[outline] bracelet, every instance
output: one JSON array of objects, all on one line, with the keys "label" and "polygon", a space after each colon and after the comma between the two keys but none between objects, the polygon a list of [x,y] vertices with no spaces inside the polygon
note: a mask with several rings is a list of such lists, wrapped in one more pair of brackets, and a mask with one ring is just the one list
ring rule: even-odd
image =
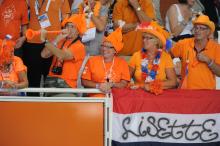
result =
[{"label": "bracelet", "polygon": [[214,64],[214,60],[212,60],[208,65],[208,67],[210,67]]}]

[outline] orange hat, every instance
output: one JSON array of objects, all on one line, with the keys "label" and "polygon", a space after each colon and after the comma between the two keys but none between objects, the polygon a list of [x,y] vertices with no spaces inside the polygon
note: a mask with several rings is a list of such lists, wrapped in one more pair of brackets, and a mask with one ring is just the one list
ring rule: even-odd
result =
[{"label": "orange hat", "polygon": [[110,42],[114,47],[114,48],[117,53],[120,52],[120,51],[123,47],[124,45],[122,41],[122,29],[120,28],[118,28],[108,36],[106,37],[104,37],[104,41]]},{"label": "orange hat", "polygon": [[76,27],[80,34],[81,35],[85,33],[86,29],[86,22],[85,15],[83,14],[73,14],[71,17],[64,19],[62,23],[62,27],[63,27],[68,23],[73,23]]},{"label": "orange hat", "polygon": [[13,54],[15,43],[13,41],[9,40],[0,40],[0,59],[1,57],[0,62],[0,66],[5,65],[3,64],[7,63],[11,61],[14,53]]},{"label": "orange hat", "polygon": [[153,22],[145,22],[140,24],[137,28],[137,29],[143,31],[141,32],[145,32],[153,35],[156,37],[162,42],[163,46],[167,45],[166,44],[166,38],[167,40],[170,36],[169,32],[168,32],[162,27],[158,24],[156,22],[152,21]]},{"label": "orange hat", "polygon": [[196,24],[200,24],[205,25],[209,27],[212,33],[215,31],[215,24],[210,20],[208,16],[204,15],[200,15],[198,18],[193,21],[194,26]]}]

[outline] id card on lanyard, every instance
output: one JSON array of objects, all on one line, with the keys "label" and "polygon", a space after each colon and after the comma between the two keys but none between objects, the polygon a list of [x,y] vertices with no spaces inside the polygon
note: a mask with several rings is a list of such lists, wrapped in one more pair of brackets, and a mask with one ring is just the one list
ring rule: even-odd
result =
[{"label": "id card on lanyard", "polygon": [[41,15],[39,15],[39,11],[43,5],[43,4],[45,0],[43,0],[42,4],[41,5],[40,7],[39,2],[38,0],[35,0],[35,11],[36,15],[38,18],[39,23],[41,27],[42,29],[43,27],[43,29],[48,27],[52,25],[51,24],[48,16],[47,13],[48,12],[51,1],[52,0],[48,0],[45,11],[45,13]]}]

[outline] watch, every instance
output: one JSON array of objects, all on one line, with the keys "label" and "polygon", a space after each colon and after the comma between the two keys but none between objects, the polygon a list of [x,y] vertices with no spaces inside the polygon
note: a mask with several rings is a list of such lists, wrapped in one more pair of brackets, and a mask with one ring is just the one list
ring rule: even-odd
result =
[{"label": "watch", "polygon": [[135,10],[137,11],[141,11],[141,7],[140,6]]}]

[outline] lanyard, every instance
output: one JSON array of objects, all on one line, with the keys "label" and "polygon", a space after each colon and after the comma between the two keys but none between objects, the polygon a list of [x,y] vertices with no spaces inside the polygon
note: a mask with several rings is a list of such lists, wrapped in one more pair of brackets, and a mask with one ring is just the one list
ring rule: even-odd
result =
[{"label": "lanyard", "polygon": [[111,77],[112,77],[111,74],[112,76],[112,71],[114,64],[115,56],[113,59],[113,62],[111,66],[109,71],[106,70],[105,62],[104,61],[104,57],[103,60],[103,64],[104,70],[106,75],[105,76],[106,81],[109,82]]},{"label": "lanyard", "polygon": [[[35,0],[35,12],[37,16],[39,15],[39,11],[40,11],[45,1],[46,0],[43,0],[41,6],[39,5],[39,1],[37,0]],[[48,12],[51,1],[52,0],[48,0],[45,11],[46,11],[46,14]]]}]

